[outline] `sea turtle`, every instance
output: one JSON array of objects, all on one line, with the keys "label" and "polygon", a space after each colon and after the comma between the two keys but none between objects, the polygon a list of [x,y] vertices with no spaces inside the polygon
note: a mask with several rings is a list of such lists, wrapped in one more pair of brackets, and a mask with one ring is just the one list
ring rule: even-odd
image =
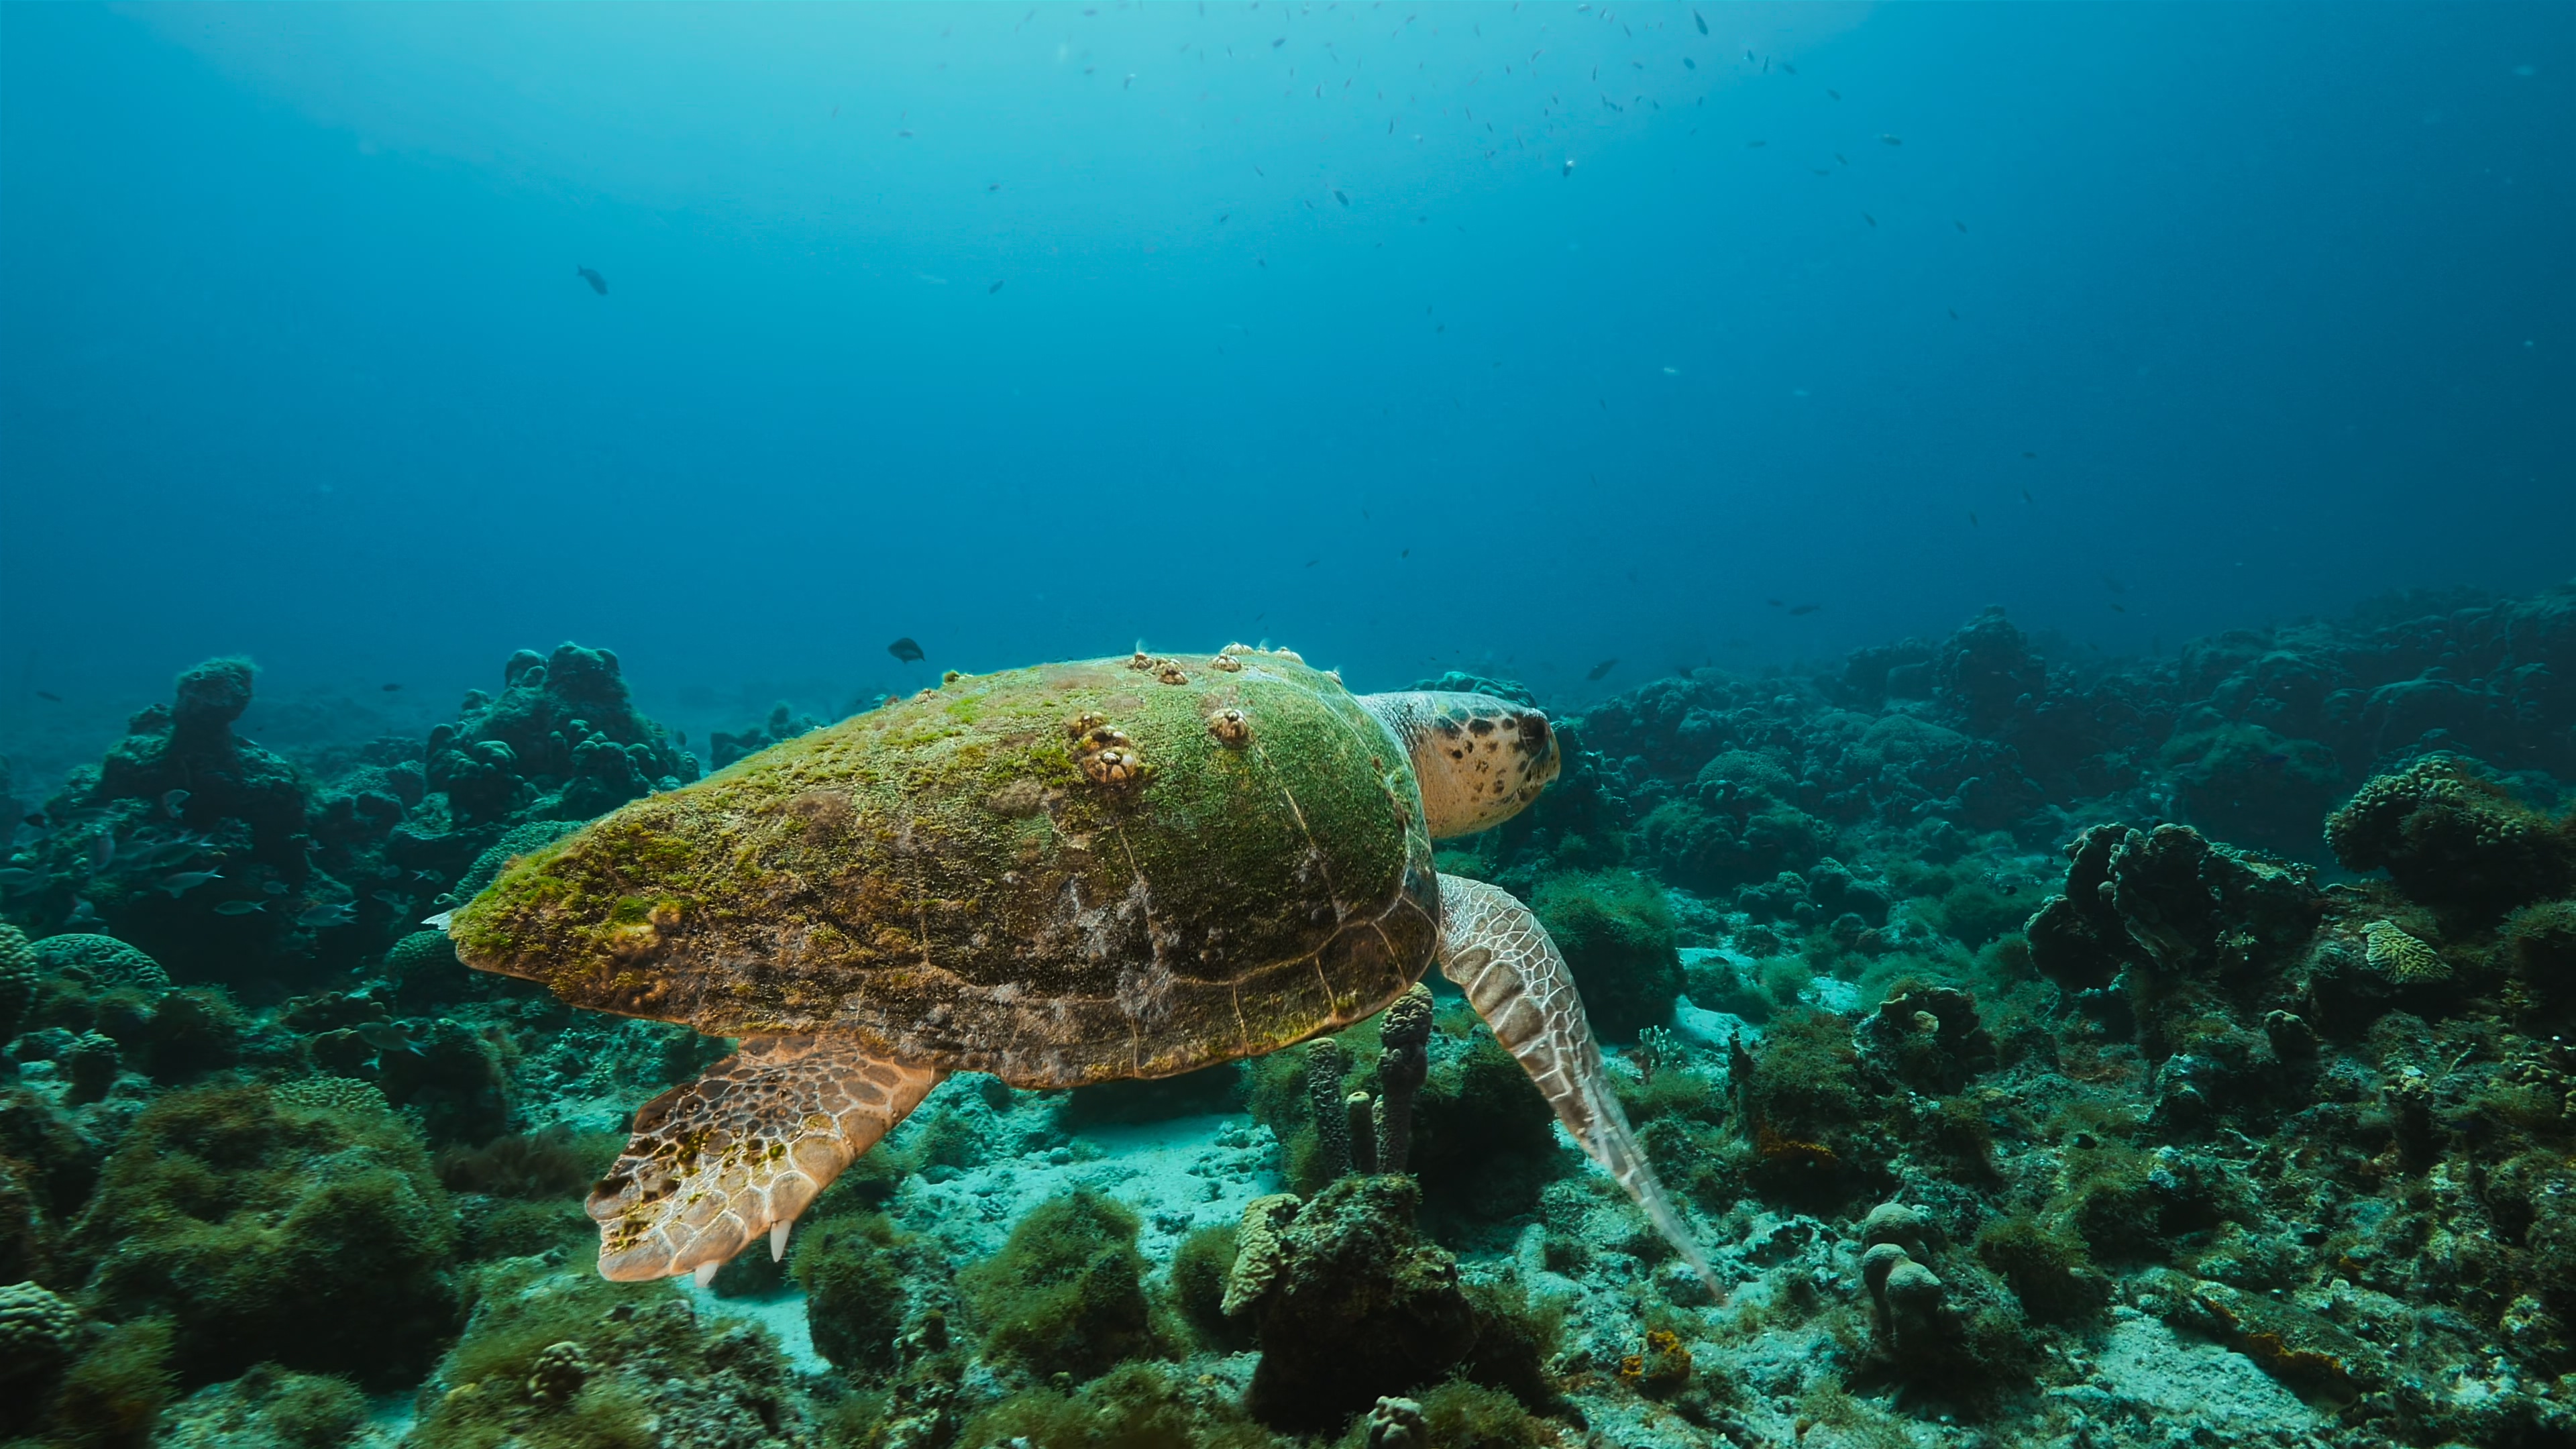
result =
[{"label": "sea turtle", "polygon": [[777,1255],[797,1214],[952,1071],[978,1070],[1031,1090],[1169,1075],[1275,1050],[1377,1014],[1437,963],[1528,1071],[1576,1142],[1629,1192],[1705,1279],[1707,1264],[1651,1171],[1616,1103],[1566,964],[1532,913],[1500,888],[1435,871],[1431,842],[1487,829],[1526,807],[1559,772],[1558,746],[1540,710],[1478,693],[1354,694],[1289,651],[1232,646],[1213,656],[1108,658],[963,677],[769,748],[689,786],[644,798],[518,860],[442,923],[465,964],[543,983],[565,1002],[741,1039],[737,1053],[638,1110],[627,1149],[589,1198],[607,1279],[707,1276],[765,1233]]}]

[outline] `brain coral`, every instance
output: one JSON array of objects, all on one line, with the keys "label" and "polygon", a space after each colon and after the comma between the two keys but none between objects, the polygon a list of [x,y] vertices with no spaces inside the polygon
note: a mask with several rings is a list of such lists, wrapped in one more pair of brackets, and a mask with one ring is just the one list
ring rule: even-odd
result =
[{"label": "brain coral", "polygon": [[105,935],[72,933],[47,937],[34,946],[38,962],[47,972],[82,975],[98,990],[132,989],[149,993],[169,990],[172,983],[166,971],[151,956],[121,940]]}]

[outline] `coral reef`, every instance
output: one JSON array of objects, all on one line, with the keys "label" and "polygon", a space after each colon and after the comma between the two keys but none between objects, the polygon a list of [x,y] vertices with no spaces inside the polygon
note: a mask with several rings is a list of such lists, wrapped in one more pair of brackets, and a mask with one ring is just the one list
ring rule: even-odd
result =
[{"label": "coral reef", "polygon": [[[1693,669],[1554,716],[1565,768],[1536,807],[1438,858],[1533,900],[1567,953],[1644,1151],[1686,1210],[1727,1291],[1713,1296],[1564,1137],[1525,1074],[1437,979],[1382,1017],[1272,1055],[1161,1080],[1038,1094],[961,1074],[806,1212],[780,1265],[752,1252],[706,1289],[600,1283],[581,1195],[623,1140],[628,1110],[726,1050],[681,1029],[572,1011],[525,983],[470,972],[422,921],[596,813],[699,773],[682,740],[642,717],[604,650],[524,653],[427,738],[252,729],[255,670],[211,660],[52,789],[17,778],[0,918],[0,1432],[36,1445],[777,1446],[1807,1444],[2543,1445],[2576,1437],[2576,691],[2576,585],[2527,598],[2394,597],[2347,618],[2211,636],[2157,660],[2084,660],[1990,611],[1955,632],[1757,678]],[[811,727],[786,710],[713,742],[713,768]],[[1461,674],[1425,684],[1536,702],[1517,682]]]}]

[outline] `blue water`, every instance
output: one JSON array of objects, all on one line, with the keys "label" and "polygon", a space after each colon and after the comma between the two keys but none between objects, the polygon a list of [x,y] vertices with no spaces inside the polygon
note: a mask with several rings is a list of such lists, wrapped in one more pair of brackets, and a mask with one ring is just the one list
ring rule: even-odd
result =
[{"label": "blue water", "polygon": [[[1684,664],[1750,669],[1948,629],[1985,603],[2107,658],[2424,585],[2524,589],[2566,577],[2575,556],[2575,7],[2547,5],[1290,6],[1159,7],[0,7],[0,730],[35,730],[51,700],[145,703],[206,654],[249,652],[277,691],[404,684],[430,718],[517,648],[574,639],[617,649],[643,698],[848,700],[955,668],[1269,637],[1380,688],[1455,665],[1514,676],[1573,703]],[[901,634],[929,650],[908,669],[884,651]]]}]

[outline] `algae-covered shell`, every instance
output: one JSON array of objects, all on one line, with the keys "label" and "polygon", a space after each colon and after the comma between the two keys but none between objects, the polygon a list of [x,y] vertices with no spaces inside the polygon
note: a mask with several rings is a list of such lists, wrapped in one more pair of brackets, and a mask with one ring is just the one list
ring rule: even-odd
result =
[{"label": "algae-covered shell", "polygon": [[1375,1013],[1423,972],[1436,944],[1439,891],[1417,786],[1397,741],[1334,679],[1286,655],[1236,648],[1228,670],[1142,655],[970,676],[766,750],[689,787],[640,800],[517,862],[455,916],[449,931],[467,965],[541,981],[573,1005],[687,1023],[714,1035],[837,1030],[905,1063],[993,1072],[1023,1087],[1162,1075],[1269,1050]]}]

